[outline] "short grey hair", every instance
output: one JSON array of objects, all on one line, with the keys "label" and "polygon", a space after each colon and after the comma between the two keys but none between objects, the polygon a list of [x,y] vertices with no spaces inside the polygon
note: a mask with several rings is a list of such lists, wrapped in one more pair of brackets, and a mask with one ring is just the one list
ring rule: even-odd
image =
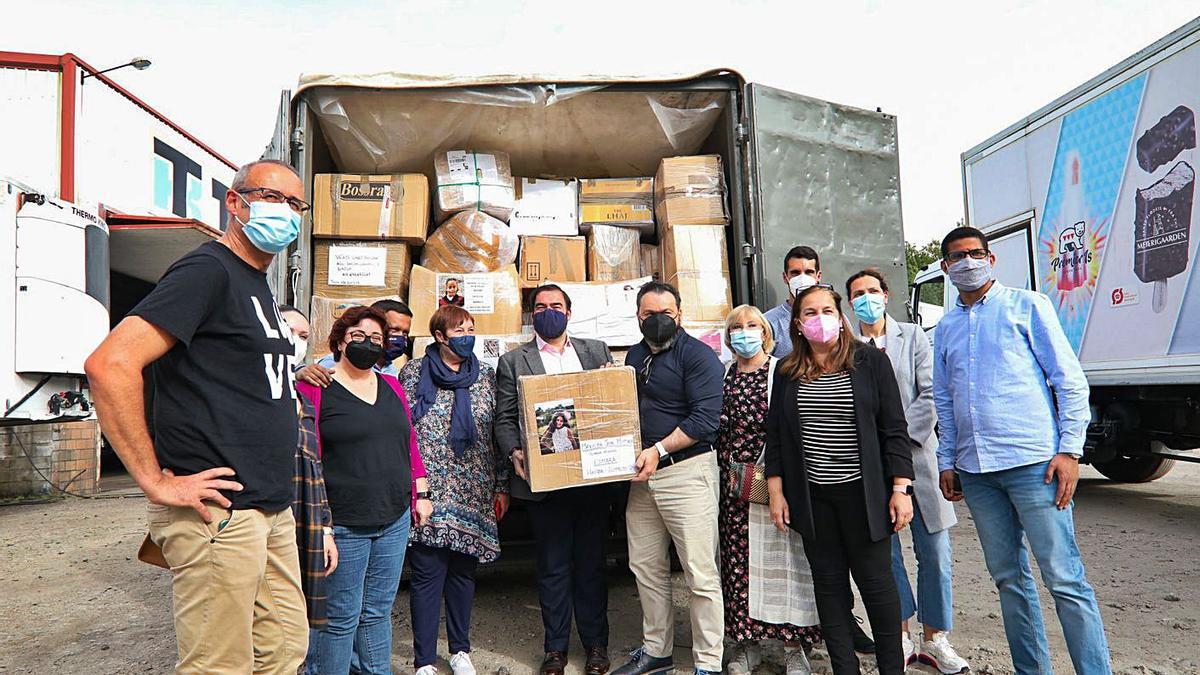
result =
[{"label": "short grey hair", "polygon": [[236,192],[246,188],[248,183],[248,176],[254,167],[262,165],[274,165],[286,168],[299,178],[298,172],[289,164],[280,160],[268,159],[261,159],[245,164],[239,169],[235,175],[230,189]]}]

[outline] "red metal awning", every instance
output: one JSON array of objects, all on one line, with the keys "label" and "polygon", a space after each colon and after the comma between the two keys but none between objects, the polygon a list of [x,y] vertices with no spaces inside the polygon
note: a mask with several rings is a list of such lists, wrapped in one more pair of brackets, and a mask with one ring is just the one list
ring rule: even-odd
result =
[{"label": "red metal awning", "polygon": [[106,218],[109,229],[110,266],[113,271],[151,283],[156,283],[172,263],[201,244],[219,238],[221,232],[195,219],[146,215],[123,214],[108,212]]}]

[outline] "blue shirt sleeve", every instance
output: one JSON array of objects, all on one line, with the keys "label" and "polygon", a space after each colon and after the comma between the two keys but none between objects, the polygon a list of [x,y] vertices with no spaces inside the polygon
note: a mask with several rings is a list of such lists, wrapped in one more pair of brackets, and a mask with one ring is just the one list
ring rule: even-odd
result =
[{"label": "blue shirt sleeve", "polygon": [[938,468],[939,472],[954,469],[957,455],[956,443],[957,437],[957,428],[954,416],[953,393],[950,386],[944,339],[939,329],[935,328],[933,368],[933,393],[938,425],[939,441],[937,452]]},{"label": "blue shirt sleeve", "polygon": [[1089,401],[1090,389],[1079,361],[1062,328],[1059,319],[1047,297],[1038,294],[1032,296],[1028,332],[1028,339],[1033,353],[1046,379],[1054,390],[1056,396],[1059,433],[1057,452],[1082,457],[1087,427],[1091,420]]},{"label": "blue shirt sleeve", "polygon": [[723,384],[724,368],[716,354],[703,343],[689,340],[686,344],[688,348],[683,355],[685,395],[690,413],[678,425],[679,429],[696,441],[714,443],[718,429],[723,398]]}]

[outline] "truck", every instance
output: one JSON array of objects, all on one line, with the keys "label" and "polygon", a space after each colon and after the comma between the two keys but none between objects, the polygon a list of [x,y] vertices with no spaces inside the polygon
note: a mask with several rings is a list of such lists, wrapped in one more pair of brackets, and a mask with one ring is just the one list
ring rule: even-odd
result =
[{"label": "truck", "polygon": [[[1200,275],[1196,269],[1200,209],[1194,209],[1197,159],[1196,112],[1200,107],[1200,18],[1192,21],[961,155],[965,223],[983,231],[996,258],[995,277],[1006,286],[1035,290],[1049,297],[1090,383],[1092,417],[1083,459],[1113,481],[1143,483],[1163,477],[1178,461],[1200,461],[1185,451],[1200,448]],[[932,330],[944,311],[952,311],[957,296],[936,262],[916,275],[909,300],[914,322]]]}]

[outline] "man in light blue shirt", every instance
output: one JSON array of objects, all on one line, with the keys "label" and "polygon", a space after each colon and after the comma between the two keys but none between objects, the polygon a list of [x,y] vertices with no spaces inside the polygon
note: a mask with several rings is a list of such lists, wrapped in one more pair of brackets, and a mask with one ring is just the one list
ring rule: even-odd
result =
[{"label": "man in light blue shirt", "polygon": [[788,286],[789,293],[786,300],[778,305],[765,311],[764,316],[771,326],[775,344],[772,355],[781,359],[791,354],[793,348],[790,330],[793,298],[803,290],[821,281],[821,274],[819,254],[810,246],[794,246],[787,254],[784,261],[783,280]]},{"label": "man in light blue shirt", "polygon": [[[965,498],[976,525],[989,571],[999,591],[1004,623],[1015,670],[1020,673],[1051,673],[1051,659],[1028,552],[1022,538],[1026,538],[1053,598],[1076,673],[1110,674],[1109,653],[1095,593],[1086,578],[1075,538],[1072,505],[1090,412],[1088,383],[1048,298],[1036,292],[1005,287],[993,279],[994,254],[988,250],[985,234],[974,228],[958,227],[942,240],[942,267],[960,293],[956,307],[947,312],[936,327],[933,384],[939,427],[938,461],[942,494],[952,502]],[[961,481],[962,493],[955,490],[955,469]]]}]

